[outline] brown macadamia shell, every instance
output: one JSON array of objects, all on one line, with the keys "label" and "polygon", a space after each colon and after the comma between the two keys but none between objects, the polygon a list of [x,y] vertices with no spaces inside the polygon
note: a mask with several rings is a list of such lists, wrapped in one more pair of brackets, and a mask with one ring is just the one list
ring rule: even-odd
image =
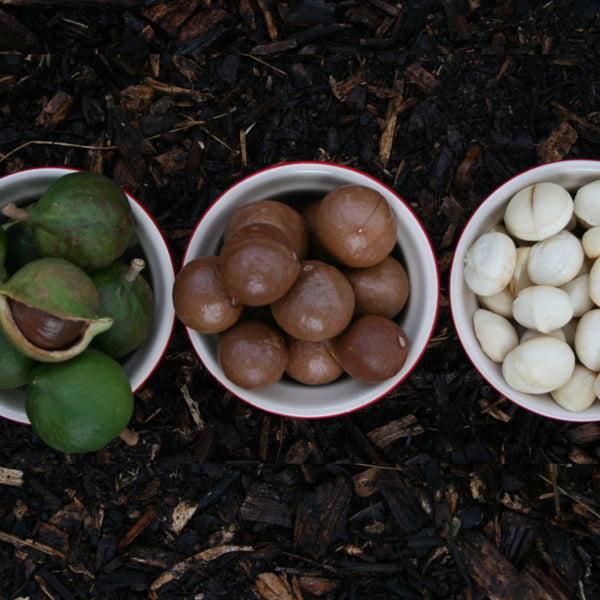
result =
[{"label": "brown macadamia shell", "polygon": [[306,385],[321,385],[329,383],[337,379],[343,374],[343,370],[330,351],[331,340],[312,342],[288,337],[287,342],[289,357],[286,373],[295,380]]},{"label": "brown macadamia shell", "polygon": [[250,306],[260,306],[269,304],[281,298],[290,288],[300,272],[300,263],[285,234],[280,229],[268,224],[260,223],[245,226],[237,231],[223,243],[220,254],[220,268],[225,287],[233,297],[242,304]]},{"label": "brown macadamia shell", "polygon": [[290,336],[307,341],[321,341],[336,336],[347,327],[353,317],[355,302],[352,287],[340,270],[333,266],[318,260],[303,261],[301,270],[295,282],[285,295],[271,305],[272,314],[279,326]]},{"label": "brown macadamia shell", "polygon": [[66,348],[75,342],[80,336],[85,326],[85,321],[60,317],[20,301],[10,299],[9,303],[13,320],[25,338],[38,347],[48,350],[58,350]]},{"label": "brown macadamia shell", "polygon": [[282,334],[277,328],[261,321],[253,320],[242,320],[220,335],[218,343],[218,359],[226,377],[235,384],[247,389],[259,389],[268,387],[280,380],[284,373],[288,360],[288,351]]},{"label": "brown macadamia shell", "polygon": [[337,264],[337,262],[325,249],[319,241],[316,232],[316,223],[318,207],[319,207],[320,200],[313,200],[303,208],[302,213],[308,225],[309,231],[309,258],[314,259],[321,260],[330,264]]},{"label": "brown macadamia shell", "polygon": [[221,275],[218,256],[211,255],[196,258],[186,263],[178,273],[173,286],[172,297],[175,310],[178,317],[187,327],[206,334],[219,333],[227,329],[237,322],[242,314],[243,306],[232,297],[225,287]]},{"label": "brown macadamia shell", "polygon": [[392,319],[402,310],[406,303],[409,295],[409,281],[407,273],[402,264],[389,254],[384,260],[371,267],[359,268],[344,268],[343,272],[351,284],[355,294],[357,315],[374,314]]},{"label": "brown macadamia shell", "polygon": [[245,226],[258,223],[273,225],[282,231],[287,237],[299,260],[305,259],[307,255],[309,246],[309,228],[306,219],[295,209],[291,206],[282,202],[274,200],[259,200],[242,206],[236,210],[227,222],[223,237],[224,241],[228,240],[232,235]]},{"label": "brown macadamia shell", "polygon": [[377,315],[367,315],[357,318],[338,339],[336,346],[336,357],[345,371],[354,378],[366,383],[376,383],[391,378],[399,372],[405,363],[409,349],[409,342],[405,332],[396,322]]},{"label": "brown macadamia shell", "polygon": [[354,267],[366,267],[374,265],[383,260],[393,249],[397,241],[396,225],[393,214],[385,198],[375,190],[359,185],[344,185],[328,193],[319,203],[315,220],[315,233],[319,242],[328,253],[345,266]]}]

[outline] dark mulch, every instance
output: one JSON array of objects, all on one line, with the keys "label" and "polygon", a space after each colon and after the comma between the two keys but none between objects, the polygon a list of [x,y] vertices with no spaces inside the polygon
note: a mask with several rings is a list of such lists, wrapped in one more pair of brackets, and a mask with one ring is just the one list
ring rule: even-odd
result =
[{"label": "dark mulch", "polygon": [[[536,164],[560,158],[600,158],[600,23],[596,1],[425,0],[299,1],[121,0],[2,0],[0,12],[0,58],[0,174],[40,165],[68,165],[102,172],[116,179],[145,205],[163,229],[178,265],[195,222],[217,195],[242,176],[277,162],[317,159],[350,165],[379,178],[406,198],[424,224],[438,256],[442,290],[439,318],[429,349],[408,380],[382,400],[354,414],[323,420],[292,420],[263,413],[231,397],[202,369],[179,323],[162,365],[138,394],[130,428],[140,436],[129,445],[120,438],[98,453],[65,456],[45,446],[28,426],[0,421],[0,598],[73,598],[414,599],[600,599],[600,425],[548,420],[526,412],[500,397],[470,365],[455,336],[448,307],[447,282],[452,252],[462,227],[477,204],[506,178]],[[199,406],[200,421],[190,414],[189,398]]]}]

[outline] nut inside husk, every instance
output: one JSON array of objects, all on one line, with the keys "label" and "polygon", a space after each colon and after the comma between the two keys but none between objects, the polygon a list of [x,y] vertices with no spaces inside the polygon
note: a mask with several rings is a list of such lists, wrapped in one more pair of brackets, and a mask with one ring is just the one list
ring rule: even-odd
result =
[{"label": "nut inside husk", "polygon": [[57,258],[43,258],[25,265],[6,282],[0,286],[0,327],[9,341],[22,353],[41,362],[60,362],[81,353],[89,344],[95,335],[110,328],[114,321],[112,317],[101,312],[98,294],[92,280],[82,269],[63,259]]}]

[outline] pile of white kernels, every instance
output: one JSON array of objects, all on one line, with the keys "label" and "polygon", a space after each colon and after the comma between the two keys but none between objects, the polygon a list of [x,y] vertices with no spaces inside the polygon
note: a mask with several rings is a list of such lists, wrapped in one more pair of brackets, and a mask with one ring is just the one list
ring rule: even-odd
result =
[{"label": "pile of white kernels", "polygon": [[573,196],[557,183],[543,182],[529,186],[516,193],[508,203],[501,223],[477,239],[467,251],[464,269],[465,282],[478,297],[479,305],[473,316],[474,331],[484,353],[493,361],[501,365],[503,377],[512,388],[521,392],[535,394],[549,393],[560,406],[571,411],[584,411],[600,397],[600,179],[580,187]]}]

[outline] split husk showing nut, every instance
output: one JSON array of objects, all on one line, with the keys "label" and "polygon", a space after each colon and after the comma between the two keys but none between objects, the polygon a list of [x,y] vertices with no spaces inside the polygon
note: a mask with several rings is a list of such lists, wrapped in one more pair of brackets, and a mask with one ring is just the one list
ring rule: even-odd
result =
[{"label": "split husk showing nut", "polygon": [[60,362],[81,353],[96,335],[110,328],[115,320],[100,310],[99,296],[91,279],[83,270],[66,260],[59,258],[42,258],[27,264],[18,271],[6,282],[0,285],[0,327],[9,341],[23,354],[41,362]]}]

